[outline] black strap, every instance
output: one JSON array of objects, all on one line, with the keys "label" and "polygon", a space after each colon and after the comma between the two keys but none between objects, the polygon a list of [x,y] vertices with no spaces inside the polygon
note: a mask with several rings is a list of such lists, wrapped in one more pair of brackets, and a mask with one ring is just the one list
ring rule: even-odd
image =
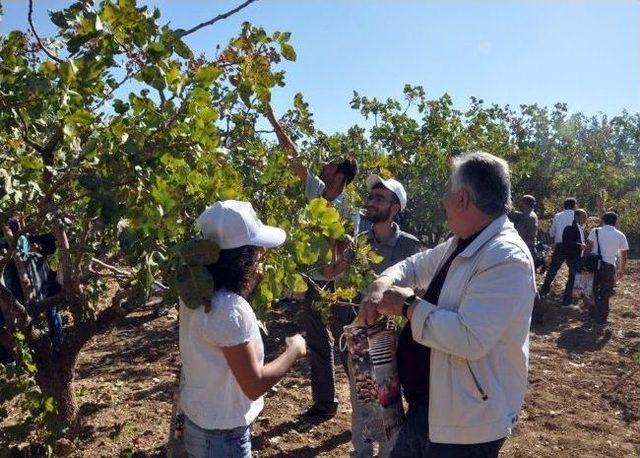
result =
[{"label": "black strap", "polygon": [[601,257],[601,255],[599,241],[598,229],[595,229],[596,238],[598,247],[598,256]]}]

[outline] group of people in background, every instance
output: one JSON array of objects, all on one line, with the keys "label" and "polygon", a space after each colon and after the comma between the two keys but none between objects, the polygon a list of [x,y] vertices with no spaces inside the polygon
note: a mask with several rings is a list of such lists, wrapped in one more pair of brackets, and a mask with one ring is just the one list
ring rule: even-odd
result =
[{"label": "group of people in background", "polygon": [[[534,309],[534,322],[542,322],[539,301],[545,299],[549,293],[553,282],[561,266],[566,263],[568,273],[562,297],[562,305],[572,309],[576,309],[573,296],[574,284],[577,274],[589,269],[593,276],[593,290],[590,292],[593,298],[593,306],[589,307],[589,318],[599,325],[607,324],[609,312],[609,303],[617,280],[625,275],[629,246],[625,235],[617,228],[618,216],[615,210],[606,211],[601,217],[599,226],[586,233],[585,225],[588,219],[588,211],[577,207],[576,198],[569,197],[564,200],[564,209],[554,215],[548,233],[553,245],[553,250],[548,268],[539,292],[537,311]],[[538,220],[535,210],[536,199],[530,195],[526,195],[521,198],[521,211],[512,213],[511,217],[518,232],[529,248],[534,259],[542,259],[542,254],[537,238],[538,230]],[[594,259],[594,263],[585,262],[590,257]]]}]

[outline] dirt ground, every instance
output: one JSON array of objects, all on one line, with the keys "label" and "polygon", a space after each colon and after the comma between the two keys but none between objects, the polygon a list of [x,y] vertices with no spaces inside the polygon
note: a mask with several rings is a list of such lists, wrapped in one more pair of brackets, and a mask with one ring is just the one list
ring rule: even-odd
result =
[{"label": "dirt ground", "polygon": [[[562,270],[549,298],[545,325],[532,327],[529,386],[521,421],[500,455],[506,457],[625,457],[640,456],[640,374],[625,378],[635,366],[630,355],[640,344],[640,260],[631,260],[628,274],[620,283],[612,300],[611,324],[603,330],[586,325],[586,312],[561,310],[559,294],[565,278]],[[73,455],[82,457],[163,456],[179,359],[177,343],[177,318],[175,309],[167,316],[155,319],[152,308],[126,318],[105,334],[95,338],[82,354],[75,386],[85,424]],[[256,457],[337,457],[348,456],[350,449],[350,410],[347,381],[341,368],[337,373],[340,407],[338,415],[325,423],[314,425],[299,422],[295,418],[311,403],[307,364],[303,361],[296,364],[295,371],[266,396],[265,409],[257,421],[253,433],[253,450]],[[297,331],[294,319],[298,305],[285,304],[275,308],[269,336],[265,338],[267,360],[282,349],[282,338]],[[3,426],[13,423],[10,408],[8,417],[0,422],[0,437]],[[10,446],[0,438],[0,456]]]}]

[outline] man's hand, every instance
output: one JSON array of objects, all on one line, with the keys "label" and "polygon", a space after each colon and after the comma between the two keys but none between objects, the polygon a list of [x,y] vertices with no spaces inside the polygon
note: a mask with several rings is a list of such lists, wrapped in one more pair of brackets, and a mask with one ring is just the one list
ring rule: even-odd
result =
[{"label": "man's hand", "polygon": [[414,294],[414,292],[411,288],[407,288],[395,286],[392,286],[386,290],[381,301],[377,306],[377,312],[383,315],[395,315],[402,316],[402,310],[405,300]]},{"label": "man's hand", "polygon": [[374,323],[378,319],[380,315],[377,310],[377,306],[382,302],[385,291],[389,289],[392,285],[392,281],[389,277],[381,276],[372,283],[362,301],[359,308],[359,313],[356,322],[360,325],[366,325]]}]

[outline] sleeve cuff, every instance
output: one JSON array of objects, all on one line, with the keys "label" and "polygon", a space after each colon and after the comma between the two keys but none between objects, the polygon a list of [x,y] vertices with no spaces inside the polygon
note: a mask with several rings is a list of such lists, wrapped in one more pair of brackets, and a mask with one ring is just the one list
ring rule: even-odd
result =
[{"label": "sleeve cuff", "polygon": [[413,337],[416,342],[421,343],[424,328],[427,320],[431,312],[435,310],[436,306],[420,298],[413,311],[410,322],[412,334]]}]

